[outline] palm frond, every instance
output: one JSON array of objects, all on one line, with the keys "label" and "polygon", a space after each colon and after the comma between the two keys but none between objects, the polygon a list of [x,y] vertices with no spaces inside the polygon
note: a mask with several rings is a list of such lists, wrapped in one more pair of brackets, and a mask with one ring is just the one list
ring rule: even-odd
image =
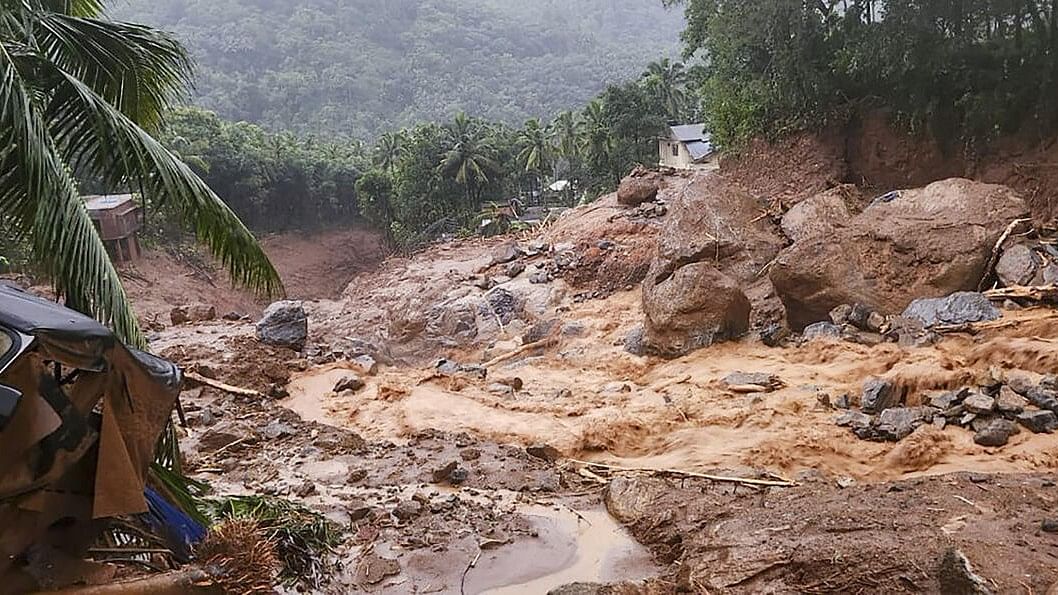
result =
[{"label": "palm frond", "polygon": [[45,58],[80,81],[143,128],[156,131],[167,109],[185,93],[191,82],[192,63],[185,49],[173,37],[149,27],[105,20],[70,16],[57,13],[43,13],[37,21],[35,40]]},{"label": "palm frond", "polygon": [[39,111],[31,99],[31,87],[23,80],[10,53],[0,45],[0,146],[8,147],[0,156],[0,162],[7,174],[0,179],[0,210],[14,219],[31,246],[35,258],[54,282],[59,292],[87,312],[94,312],[101,321],[110,324],[121,338],[137,346],[143,345],[143,339],[119,278],[78,194],[75,182],[61,159]]},{"label": "palm frond", "polygon": [[71,74],[56,68],[55,72],[63,82],[56,87],[46,113],[51,132],[67,162],[80,171],[97,176],[114,185],[128,184],[141,188],[160,203],[171,203],[183,216],[186,224],[195,231],[198,238],[226,267],[234,281],[262,295],[277,296],[283,292],[279,276],[251,233],[231,210],[187,165],[128,117]]}]

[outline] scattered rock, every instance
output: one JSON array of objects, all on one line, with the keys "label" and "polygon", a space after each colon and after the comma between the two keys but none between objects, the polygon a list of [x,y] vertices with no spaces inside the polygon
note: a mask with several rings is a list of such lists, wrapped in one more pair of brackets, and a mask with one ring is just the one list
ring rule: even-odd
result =
[{"label": "scattered rock", "polygon": [[333,389],[335,393],[340,393],[344,391],[357,391],[363,388],[365,384],[359,376],[350,372],[337,381]]},{"label": "scattered rock", "polygon": [[759,389],[752,392],[771,392],[781,388],[786,385],[778,376],[767,373],[749,373],[738,371],[727,375],[723,380],[724,384],[730,388],[759,387]]},{"label": "scattered rock", "polygon": [[506,325],[517,318],[518,308],[516,298],[511,292],[501,288],[495,288],[486,295],[484,301],[481,305],[480,310],[483,315],[497,318],[501,324]]},{"label": "scattered rock", "polygon": [[630,354],[640,356],[645,355],[647,351],[644,342],[644,335],[645,331],[642,326],[636,326],[626,334],[623,344],[624,350]]},{"label": "scattered rock", "polygon": [[938,564],[937,577],[941,595],[992,595],[992,591],[988,588],[986,580],[977,575],[969,561],[963,553],[957,549],[951,547],[944,554]]},{"label": "scattered rock", "polygon": [[874,378],[865,382],[862,396],[860,402],[862,410],[866,413],[875,414],[896,406],[900,404],[901,396],[890,381],[884,379]]},{"label": "scattered rock", "polygon": [[458,462],[453,461],[444,467],[433,472],[432,477],[433,483],[438,484],[449,483],[455,485],[461,484],[467,479],[468,475],[467,470],[459,465]]},{"label": "scattered rock", "polygon": [[191,322],[203,322],[215,320],[217,316],[215,307],[211,305],[196,304],[188,307],[187,310],[187,315]]},{"label": "scattered rock", "polygon": [[996,275],[1004,286],[1011,286],[1030,285],[1043,263],[1041,258],[1028,246],[1024,244],[1016,244],[1004,250],[995,267]]},{"label": "scattered rock", "polygon": [[545,284],[550,282],[551,280],[550,274],[545,271],[537,271],[539,272],[532,273],[529,278],[530,283],[535,284]]},{"label": "scattered rock", "polygon": [[206,454],[213,453],[222,449],[230,449],[232,446],[240,441],[245,441],[253,436],[249,428],[248,428],[230,422],[222,424],[216,425],[205,432],[199,437],[197,445],[200,453]]},{"label": "scattered rock", "polygon": [[423,505],[419,502],[415,500],[406,500],[399,503],[392,512],[392,515],[396,518],[403,521],[409,521],[421,515],[423,511]]},{"label": "scattered rock", "polygon": [[830,322],[816,322],[804,328],[802,335],[805,341],[810,341],[822,339],[840,339],[843,335],[842,329],[836,325]]},{"label": "scattered rock", "polygon": [[511,262],[505,269],[505,274],[507,277],[512,279],[517,277],[524,272],[526,267],[523,263],[519,262]]},{"label": "scattered rock", "polygon": [[996,402],[994,398],[978,393],[973,393],[966,397],[962,402],[964,409],[969,412],[977,415],[990,414],[995,410]]},{"label": "scattered rock", "polygon": [[904,439],[920,426],[932,422],[934,410],[927,407],[900,407],[885,409],[879,417],[877,430],[885,439],[896,442]]},{"label": "scattered rock", "polygon": [[767,347],[780,347],[790,335],[789,329],[784,325],[777,323],[770,323],[760,331],[761,340]]},{"label": "scattered rock", "polygon": [[1008,420],[1002,419],[993,419],[984,428],[977,432],[974,438],[974,442],[979,445],[989,447],[998,447],[1006,444],[1011,436],[1019,432],[1016,424]]},{"label": "scattered rock", "polygon": [[556,333],[562,323],[558,318],[553,318],[541,321],[534,324],[523,334],[522,339],[523,344],[535,343],[543,340]]},{"label": "scattered rock", "polygon": [[526,448],[527,454],[536,458],[549,462],[554,462],[562,457],[561,453],[557,448],[544,444],[542,445],[534,445]]},{"label": "scattered rock", "polygon": [[795,241],[815,235],[831,232],[835,227],[849,220],[853,214],[852,206],[862,202],[862,197],[856,186],[850,184],[836,187],[806,199],[791,207],[783,216],[781,222],[781,229],[790,240]]},{"label": "scattered rock", "polygon": [[190,318],[187,311],[186,307],[179,306],[171,309],[170,314],[170,318],[172,325],[177,326],[190,322]]},{"label": "scattered rock", "polygon": [[848,410],[834,420],[837,426],[844,427],[848,427],[855,430],[856,429],[870,428],[875,418],[859,411]]},{"label": "scattered rock", "polygon": [[248,316],[242,313],[235,311],[224,314],[222,318],[227,321],[235,322],[244,320],[248,319]]},{"label": "scattered rock", "polygon": [[1058,519],[1047,519],[1041,522],[1041,531],[1049,533],[1058,533]]},{"label": "scattered rock", "polygon": [[1058,415],[1051,411],[1047,410],[1038,410],[1036,411],[1027,411],[1017,415],[1017,422],[1029,430],[1034,433],[1052,433],[1058,429]]},{"label": "scattered rock", "polygon": [[308,334],[308,319],[301,302],[293,301],[280,301],[272,304],[265,310],[263,316],[256,325],[257,336],[260,341],[266,344],[290,348],[299,351],[303,350]]},{"label": "scattered rock", "polygon": [[1022,413],[1029,404],[1029,400],[1016,392],[1008,386],[1002,386],[996,399],[996,408],[1000,413],[1010,415],[1016,415]]},{"label": "scattered rock", "polygon": [[269,440],[276,440],[283,437],[297,435],[297,430],[289,424],[276,420],[271,422],[264,427],[260,431],[261,436]]},{"label": "scattered rock", "polygon": [[934,396],[930,399],[930,406],[943,411],[946,411],[959,404],[970,394],[969,389],[965,389],[950,391]]},{"label": "scattered rock", "polygon": [[401,571],[400,563],[394,559],[383,558],[373,551],[370,551],[358,560],[356,569],[357,583],[362,586],[373,585],[380,583],[387,577],[399,575]]},{"label": "scattered rock", "polygon": [[1051,389],[1046,388],[1042,385],[1029,390],[1025,395],[1030,402],[1038,408],[1052,411],[1058,413],[1058,392]]},{"label": "scattered rock", "polygon": [[300,498],[305,498],[315,493],[317,490],[316,484],[309,480],[306,480],[293,490],[294,495]]},{"label": "scattered rock", "polygon": [[983,294],[972,292],[958,292],[943,298],[930,298],[918,299],[912,302],[903,313],[903,317],[918,321],[928,328],[944,325],[957,325],[996,320],[1003,315]]},{"label": "scattered rock", "polygon": [[355,367],[362,373],[373,377],[378,371],[378,364],[372,356],[365,354],[354,357],[350,362]]},{"label": "scattered rock", "polygon": [[487,386],[487,391],[494,394],[505,396],[513,396],[515,393],[515,389],[511,386],[507,384],[499,382],[494,382]]},{"label": "scattered rock", "polygon": [[435,367],[438,373],[447,376],[456,376],[463,375],[478,379],[484,380],[487,376],[487,371],[484,367],[476,365],[468,365],[460,364],[451,360],[442,359],[437,362]]},{"label": "scattered rock", "polygon": [[523,253],[516,241],[510,241],[502,244],[495,249],[493,253],[491,264],[494,265],[509,263],[519,258]]}]

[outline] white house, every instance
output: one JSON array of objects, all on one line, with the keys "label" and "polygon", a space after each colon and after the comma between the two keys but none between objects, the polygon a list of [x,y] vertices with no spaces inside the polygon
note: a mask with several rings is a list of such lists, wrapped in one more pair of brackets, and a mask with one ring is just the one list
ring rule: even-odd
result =
[{"label": "white house", "polygon": [[704,124],[669,126],[669,137],[662,137],[659,141],[659,147],[660,165],[680,169],[717,169],[719,165],[719,150],[712,144],[710,135],[704,131]]}]

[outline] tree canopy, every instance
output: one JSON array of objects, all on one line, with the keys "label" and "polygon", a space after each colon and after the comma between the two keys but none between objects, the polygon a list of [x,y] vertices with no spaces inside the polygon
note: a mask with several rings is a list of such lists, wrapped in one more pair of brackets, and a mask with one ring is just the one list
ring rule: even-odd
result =
[{"label": "tree canopy", "polygon": [[131,0],[113,9],[116,15],[171,31],[187,44],[198,66],[195,103],[229,119],[253,122],[274,130],[350,135],[367,139],[424,122],[442,122],[461,112],[514,126],[531,117],[548,118],[563,109],[577,108],[614,81],[631,80],[653,59],[677,54],[683,15],[663,8],[657,0],[534,0],[271,0]]}]

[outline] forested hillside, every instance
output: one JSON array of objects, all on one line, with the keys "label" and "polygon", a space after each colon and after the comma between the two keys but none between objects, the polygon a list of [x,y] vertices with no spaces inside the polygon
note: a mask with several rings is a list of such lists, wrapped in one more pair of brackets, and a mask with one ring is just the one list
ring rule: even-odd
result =
[{"label": "forested hillside", "polygon": [[520,125],[528,117],[549,117],[564,109],[579,107],[614,82],[636,78],[650,61],[678,52],[678,37],[685,24],[680,10],[665,10],[657,0],[459,0],[130,0],[111,9],[112,16],[173,31],[189,47],[198,64],[196,102],[228,119],[252,121],[273,129],[349,135],[365,138],[425,121],[445,121],[460,110],[490,120]]}]

